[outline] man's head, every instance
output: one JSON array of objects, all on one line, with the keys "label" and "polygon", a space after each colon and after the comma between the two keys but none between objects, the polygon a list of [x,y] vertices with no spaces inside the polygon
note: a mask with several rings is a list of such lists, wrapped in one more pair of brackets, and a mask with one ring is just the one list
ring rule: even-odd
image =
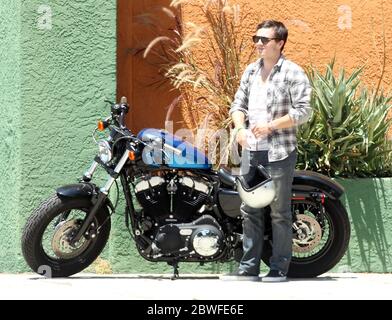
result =
[{"label": "man's head", "polygon": [[256,34],[253,38],[255,45],[259,52],[261,57],[265,59],[274,59],[281,54],[283,50],[288,37],[288,31],[284,24],[278,21],[272,20],[266,20],[259,24],[256,30]]}]

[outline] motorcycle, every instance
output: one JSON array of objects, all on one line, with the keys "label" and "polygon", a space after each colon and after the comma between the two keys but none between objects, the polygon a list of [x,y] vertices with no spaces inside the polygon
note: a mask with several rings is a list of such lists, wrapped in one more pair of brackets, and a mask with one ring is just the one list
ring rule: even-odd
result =
[{"label": "motorcycle", "polygon": [[[22,238],[22,251],[27,264],[36,272],[42,274],[49,268],[51,277],[67,277],[82,271],[97,258],[107,243],[111,228],[111,217],[117,206],[109,198],[109,192],[115,184],[119,193],[118,179],[120,180],[126,204],[125,223],[140,255],[150,262],[166,262],[174,268],[174,278],[178,277],[178,262],[194,262],[198,263],[240,261],[242,254],[242,219],[240,211],[241,200],[236,189],[236,177],[223,168],[215,171],[205,155],[192,145],[163,130],[145,129],[135,135],[125,125],[125,117],[130,108],[124,96],[119,104],[111,104],[111,116],[99,122],[96,130],[109,134],[97,142],[99,150],[91,166],[78,183],[61,187],[38,207],[29,218],[24,228]],[[346,251],[350,237],[350,226],[347,213],[340,199],[345,190],[338,183],[320,174],[307,171],[296,171],[293,182],[291,203],[293,222],[292,226],[293,234],[292,244],[293,254],[288,276],[304,278],[315,277],[328,271],[338,263]],[[262,260],[268,265],[272,250],[272,230],[267,207],[266,214],[265,237]],[[100,188],[93,182],[93,176],[98,167],[102,167],[109,175],[106,184]]]}]

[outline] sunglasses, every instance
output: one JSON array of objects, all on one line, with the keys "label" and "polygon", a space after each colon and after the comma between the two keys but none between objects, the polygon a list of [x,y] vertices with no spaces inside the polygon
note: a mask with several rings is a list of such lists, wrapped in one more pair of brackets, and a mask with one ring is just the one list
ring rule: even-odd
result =
[{"label": "sunglasses", "polygon": [[261,39],[262,44],[264,45],[268,44],[271,40],[281,40],[278,38],[271,38],[260,36],[253,36],[252,39],[255,44],[259,42]]}]

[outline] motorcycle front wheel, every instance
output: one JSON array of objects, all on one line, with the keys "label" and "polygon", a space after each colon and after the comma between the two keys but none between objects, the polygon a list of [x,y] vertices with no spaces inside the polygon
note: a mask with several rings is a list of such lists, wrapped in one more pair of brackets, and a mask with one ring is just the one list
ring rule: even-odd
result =
[{"label": "motorcycle front wheel", "polygon": [[[320,210],[320,204],[310,201],[292,201],[293,223],[293,253],[291,262],[288,273],[288,277],[297,278],[310,278],[318,276],[332,269],[341,259],[345,253],[348,247],[350,238],[350,224],[347,212],[339,200],[326,199],[322,210]],[[269,266],[269,260],[272,254],[272,240],[264,242],[263,254],[262,259]],[[266,220],[266,233],[272,235],[271,229],[270,220]]]},{"label": "motorcycle front wheel", "polygon": [[92,204],[89,199],[62,199],[55,195],[42,203],[29,218],[23,231],[22,238],[22,250],[24,258],[33,271],[47,277],[67,277],[77,273],[83,270],[91,264],[99,255],[105,246],[109,236],[111,227],[109,209],[105,205],[98,211],[89,229],[95,236],[91,237],[87,236],[81,238],[79,242],[73,245],[68,242],[69,238],[76,233],[89,211],[91,210]]}]

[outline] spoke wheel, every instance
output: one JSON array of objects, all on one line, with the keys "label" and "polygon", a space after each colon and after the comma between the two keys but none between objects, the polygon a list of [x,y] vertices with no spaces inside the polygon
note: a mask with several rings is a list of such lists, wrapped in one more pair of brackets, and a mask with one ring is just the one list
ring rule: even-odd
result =
[{"label": "spoke wheel", "polygon": [[[288,276],[295,278],[308,278],[315,277],[328,271],[334,267],[341,259],[345,253],[348,247],[350,236],[350,225],[348,215],[344,207],[338,200],[326,199],[323,208],[320,209],[319,204],[311,201],[292,201],[293,223],[293,253],[291,263],[289,269]],[[266,233],[271,241],[264,241],[263,255],[262,259],[268,266],[272,251],[272,247],[273,243],[270,220],[266,220]]]},{"label": "spoke wheel", "polygon": [[71,244],[70,239],[75,235],[93,205],[88,199],[62,199],[55,195],[50,198],[41,204],[28,220],[23,231],[22,240],[22,251],[25,259],[29,266],[37,273],[50,277],[65,277],[80,272],[93,262],[98,256],[104,248],[110,233],[110,216],[107,207],[103,206],[97,213],[86,234],[76,244]]}]

